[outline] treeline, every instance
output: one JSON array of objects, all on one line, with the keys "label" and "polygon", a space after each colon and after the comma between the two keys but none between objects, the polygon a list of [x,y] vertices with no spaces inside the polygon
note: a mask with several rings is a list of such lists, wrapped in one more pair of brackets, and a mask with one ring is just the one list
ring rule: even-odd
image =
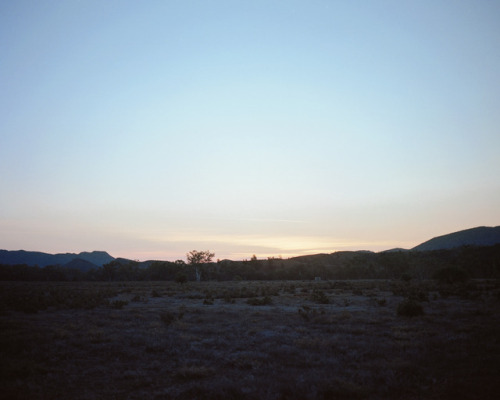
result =
[{"label": "treeline", "polygon": [[114,261],[101,267],[84,271],[74,268],[55,266],[40,267],[23,265],[0,265],[0,280],[33,281],[174,281],[183,282],[200,280],[204,281],[215,280],[221,281],[230,280],[305,280],[319,278],[327,280],[354,279],[428,279],[434,277],[442,270],[451,269],[459,270],[461,275],[472,278],[500,278],[500,245],[484,247],[463,247],[453,250],[385,252],[381,253],[359,252],[341,252],[299,257],[289,259],[271,258],[264,260],[234,261],[226,260],[210,263],[194,265],[181,262],[154,262]]}]

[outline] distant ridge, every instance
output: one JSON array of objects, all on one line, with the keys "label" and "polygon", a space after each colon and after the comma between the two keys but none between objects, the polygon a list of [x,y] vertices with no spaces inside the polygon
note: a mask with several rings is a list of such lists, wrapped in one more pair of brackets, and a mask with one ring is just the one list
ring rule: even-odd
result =
[{"label": "distant ridge", "polygon": [[464,230],[436,237],[429,240],[411,249],[414,251],[426,251],[447,249],[451,249],[463,246],[490,246],[500,243],[500,226],[495,227],[478,227]]},{"label": "distant ridge", "polygon": [[81,260],[99,267],[114,260],[114,258],[105,251],[82,252],[78,254],[72,253],[48,254],[48,253],[20,250],[16,251],[0,250],[0,264],[14,265],[19,264],[25,264],[31,266],[37,265],[40,267],[44,267],[50,265],[59,265],[63,266],[69,264],[75,260]]},{"label": "distant ridge", "polygon": [[409,250],[402,248],[393,248],[391,249],[386,250],[379,252],[382,253],[386,253],[401,252],[405,252]]},{"label": "distant ridge", "polygon": [[[22,265],[45,267],[50,265],[66,267],[83,271],[96,267],[100,267],[113,261],[119,264],[125,265],[134,261],[122,258],[115,258],[103,251],[82,252],[78,254],[70,253],[51,254],[39,252],[20,250],[14,251],[0,250],[0,264],[9,265]],[[464,230],[432,238],[409,250],[398,248],[386,250],[379,253],[402,253],[408,251],[420,251],[447,250],[465,246],[492,246],[500,243],[500,226],[492,227],[483,226]],[[319,262],[338,263],[342,260],[349,261],[357,259],[361,256],[368,257],[373,257],[376,253],[364,250],[356,251],[342,251],[329,254],[317,254],[293,257],[289,260],[305,262]],[[137,263],[140,268],[146,268],[156,261],[151,260]]]}]

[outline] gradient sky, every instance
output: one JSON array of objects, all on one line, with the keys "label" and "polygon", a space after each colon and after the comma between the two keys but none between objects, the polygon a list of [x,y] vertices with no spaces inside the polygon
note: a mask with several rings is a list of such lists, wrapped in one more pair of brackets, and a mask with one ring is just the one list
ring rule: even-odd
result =
[{"label": "gradient sky", "polygon": [[500,226],[500,1],[359,1],[277,0],[189,1],[18,0],[0,2],[0,248],[35,250],[53,253],[104,250],[119,258],[176,260],[192,249],[215,251],[217,259],[300,255],[341,250],[409,248],[435,236],[481,225]]}]

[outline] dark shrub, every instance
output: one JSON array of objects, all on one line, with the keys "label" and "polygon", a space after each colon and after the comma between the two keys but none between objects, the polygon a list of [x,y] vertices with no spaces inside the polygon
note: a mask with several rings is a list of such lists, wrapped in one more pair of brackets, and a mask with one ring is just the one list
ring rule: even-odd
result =
[{"label": "dark shrub", "polygon": [[247,304],[257,306],[268,305],[272,304],[272,300],[269,296],[265,296],[265,297],[261,299],[257,298],[251,298],[247,300]]},{"label": "dark shrub", "polygon": [[235,299],[231,296],[231,294],[226,292],[224,295],[224,301],[229,304],[233,304],[235,303]]},{"label": "dark shrub", "polygon": [[171,311],[164,311],[159,314],[160,318],[165,325],[169,325],[174,322],[174,321],[179,320],[184,316],[184,312],[182,310],[178,313]]},{"label": "dark shrub", "polygon": [[429,297],[428,293],[425,288],[421,287],[409,287],[407,294],[408,298],[417,301],[429,301]]},{"label": "dark shrub", "polygon": [[188,280],[186,273],[180,272],[178,273],[177,273],[175,277],[175,281],[182,284],[186,283]]},{"label": "dark shrub", "polygon": [[421,304],[415,300],[411,299],[406,299],[398,305],[397,309],[397,313],[399,316],[412,317],[422,315],[425,313]]},{"label": "dark shrub", "polygon": [[439,270],[434,273],[433,278],[441,283],[445,283],[449,284],[465,282],[469,277],[466,271],[459,267],[446,267]]},{"label": "dark shrub", "polygon": [[377,299],[377,304],[380,306],[386,306],[387,304],[387,300],[384,298],[380,298],[382,299]]},{"label": "dark shrub", "polygon": [[311,297],[311,301],[312,301],[319,304],[328,304],[330,303],[329,299],[325,293],[323,291],[319,290],[315,290],[312,294]]},{"label": "dark shrub", "polygon": [[128,304],[128,301],[122,300],[115,300],[110,303],[110,304],[112,308],[117,309],[121,309],[126,305]]}]

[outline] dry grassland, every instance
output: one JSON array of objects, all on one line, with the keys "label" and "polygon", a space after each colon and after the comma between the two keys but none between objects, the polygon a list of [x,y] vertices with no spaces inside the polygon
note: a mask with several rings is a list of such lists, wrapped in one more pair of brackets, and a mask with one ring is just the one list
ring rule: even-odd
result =
[{"label": "dry grassland", "polygon": [[[319,281],[207,282],[182,284],[171,282],[79,283],[42,283],[0,282],[0,360],[1,398],[11,399],[378,399],[496,399],[500,394],[500,281],[471,281],[465,284],[440,286],[432,282],[371,281]],[[415,309],[399,306],[403,301],[410,301]]]}]

